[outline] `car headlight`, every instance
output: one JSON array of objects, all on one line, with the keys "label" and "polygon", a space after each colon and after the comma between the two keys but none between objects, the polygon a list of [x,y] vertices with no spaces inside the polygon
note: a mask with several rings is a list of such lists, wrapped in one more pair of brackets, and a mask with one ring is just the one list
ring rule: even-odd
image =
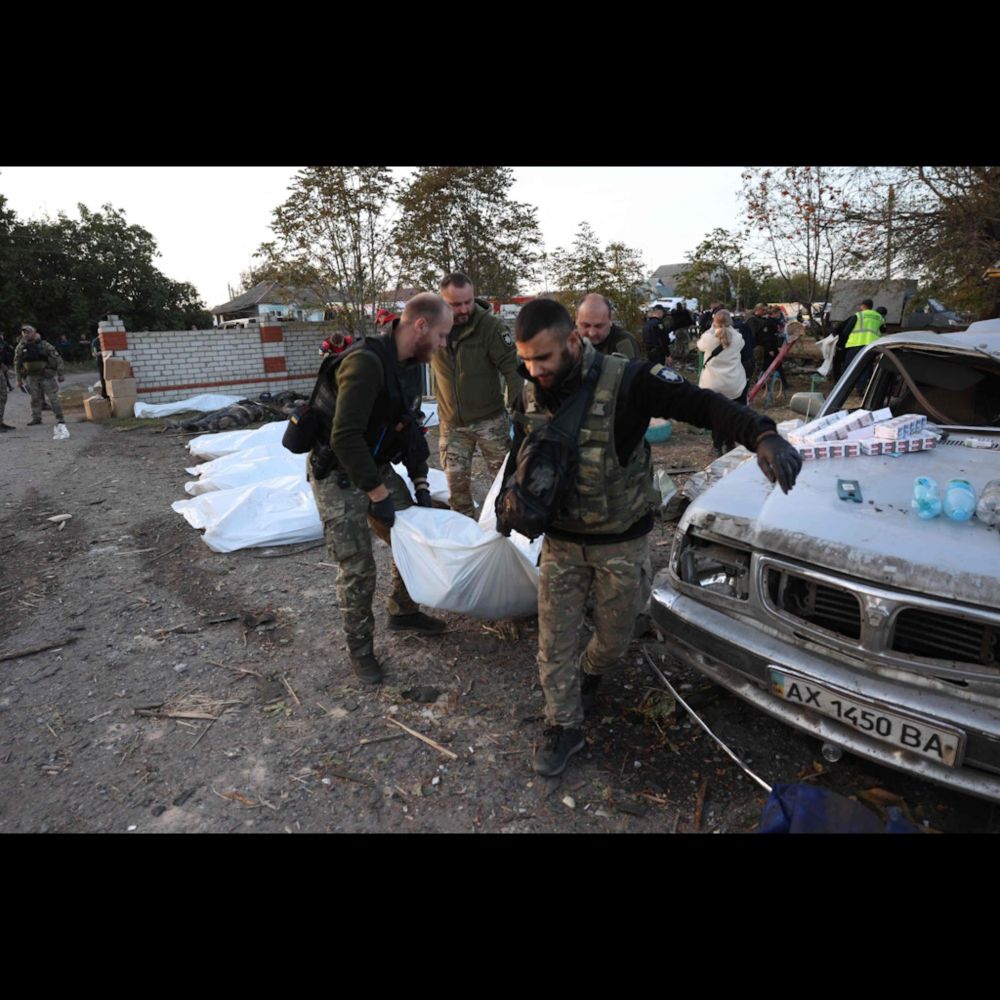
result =
[{"label": "car headlight", "polygon": [[746,601],[749,595],[750,552],[687,532],[674,550],[674,571],[681,581],[711,593]]}]

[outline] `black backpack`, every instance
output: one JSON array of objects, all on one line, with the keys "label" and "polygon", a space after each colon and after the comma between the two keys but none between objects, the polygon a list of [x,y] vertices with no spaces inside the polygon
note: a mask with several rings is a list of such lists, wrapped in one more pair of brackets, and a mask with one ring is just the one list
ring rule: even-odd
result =
[{"label": "black backpack", "polygon": [[575,480],[578,462],[577,444],[580,428],[590,407],[595,387],[603,365],[603,355],[597,354],[579,390],[563,404],[547,424],[527,435],[518,452],[516,470],[499,494],[495,506],[498,531],[507,536],[514,530],[532,540],[544,533],[559,514],[567,494]]}]

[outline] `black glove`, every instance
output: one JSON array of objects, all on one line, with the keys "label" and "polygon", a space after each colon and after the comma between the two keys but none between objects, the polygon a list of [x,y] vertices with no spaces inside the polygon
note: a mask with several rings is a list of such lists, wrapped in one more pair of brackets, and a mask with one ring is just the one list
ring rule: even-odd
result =
[{"label": "black glove", "polygon": [[775,432],[757,441],[756,451],[758,464],[767,479],[772,483],[777,483],[786,495],[794,484],[802,464],[801,457],[795,448]]},{"label": "black glove", "polygon": [[391,495],[388,495],[380,501],[370,501],[370,513],[373,517],[387,526],[392,527],[395,521],[395,511],[393,501]]},{"label": "black glove", "polygon": [[417,505],[422,507],[429,508],[433,507],[428,481],[422,478],[414,479],[415,495]]}]

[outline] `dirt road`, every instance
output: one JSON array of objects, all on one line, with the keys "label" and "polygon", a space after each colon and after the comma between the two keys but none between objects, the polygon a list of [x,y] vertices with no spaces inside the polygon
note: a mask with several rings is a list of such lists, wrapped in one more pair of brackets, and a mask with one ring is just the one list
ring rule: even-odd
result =
[{"label": "dirt road", "polygon": [[[349,668],[333,592],[334,570],[323,548],[214,554],[168,505],[183,496],[188,435],[83,423],[80,408],[68,409],[69,441],[52,441],[51,413],[43,426],[27,428],[27,396],[14,392],[6,416],[19,430],[0,436],[4,485],[0,526],[0,831],[234,831],[733,832],[754,830],[765,795],[682,713],[671,713],[643,654],[653,655],[715,731],[769,783],[807,779],[852,795],[875,787],[903,799],[917,821],[942,830],[995,830],[992,807],[848,758],[834,767],[820,763],[818,743],[772,722],[680,666],[652,634],[637,639],[621,667],[608,678],[583,751],[559,779],[534,776],[529,762],[542,728],[533,620],[486,622],[445,613],[450,632],[434,640],[385,632],[388,548],[377,542],[380,575],[376,606],[378,648],[387,665],[387,682],[376,690],[358,683]],[[677,425],[673,440],[654,449],[658,464],[686,467],[710,460],[710,438]],[[652,537],[655,568],[667,559],[673,527],[657,526]],[[66,388],[92,381],[88,374],[69,377]]]}]

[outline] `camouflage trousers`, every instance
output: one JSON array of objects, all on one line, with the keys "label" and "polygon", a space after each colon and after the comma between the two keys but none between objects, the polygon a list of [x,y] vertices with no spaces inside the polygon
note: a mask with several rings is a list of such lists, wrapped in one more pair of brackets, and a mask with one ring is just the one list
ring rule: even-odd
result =
[{"label": "camouflage trousers", "polygon": [[41,420],[43,401],[43,396],[47,399],[57,422],[64,422],[64,416],[59,397],[58,383],[55,377],[51,376],[29,374],[23,378],[29,393],[32,417],[33,420]]},{"label": "camouflage trousers", "polygon": [[439,429],[439,454],[449,487],[449,504],[451,509],[471,517],[476,517],[471,492],[471,470],[473,457],[477,447],[493,476],[501,469],[510,447],[508,416],[504,413],[496,417],[474,422],[462,427],[450,426],[441,421]]},{"label": "camouflage trousers", "polygon": [[[651,591],[651,567],[647,535],[624,542],[588,546],[546,537],[540,558],[538,671],[546,702],[545,712],[547,724],[578,728],[584,723],[580,691],[580,670],[599,675],[621,658],[632,639],[637,615],[644,608]],[[593,594],[594,633],[581,656],[579,649],[579,633],[589,593]]]},{"label": "camouflage trousers", "polygon": [[[335,470],[321,481],[310,480],[324,530],[324,536],[330,556],[338,565],[335,591],[351,655],[373,655],[374,621],[372,605],[376,582],[376,569],[368,517],[369,501],[367,494],[349,484],[340,486],[340,473]],[[390,614],[405,615],[416,613],[420,608],[411,598],[394,562],[392,566],[392,588],[386,605]],[[388,464],[379,469],[384,484],[390,492],[397,511],[414,505],[404,480]]]}]

